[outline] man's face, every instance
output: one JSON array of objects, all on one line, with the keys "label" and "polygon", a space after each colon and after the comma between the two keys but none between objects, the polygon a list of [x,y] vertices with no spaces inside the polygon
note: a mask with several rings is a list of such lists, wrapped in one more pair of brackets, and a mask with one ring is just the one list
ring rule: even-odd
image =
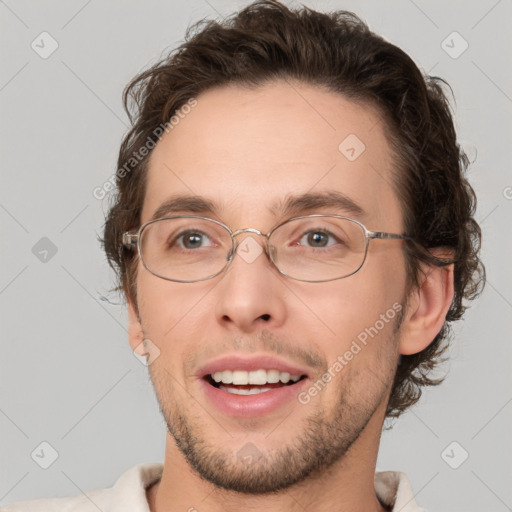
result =
[{"label": "man's face", "polygon": [[[263,253],[253,260],[237,254],[226,272],[210,280],[192,283],[169,282],[151,274],[139,264],[137,282],[139,316],[144,334],[161,352],[150,367],[153,384],[169,430],[186,460],[201,476],[220,486],[242,492],[268,492],[291,485],[344,459],[357,449],[357,438],[372,438],[377,443],[398,359],[398,306],[404,303],[406,278],[401,241],[372,240],[365,264],[358,273],[343,279],[317,283],[301,282],[282,276]],[[177,195],[200,195],[217,205],[217,213],[181,211],[171,213],[201,215],[219,220],[236,230],[251,227],[265,233],[286,218],[275,206],[292,196],[335,191],[348,197],[365,211],[360,215],[328,205],[294,213],[350,215],[374,231],[403,232],[400,206],[392,187],[392,163],[390,150],[384,135],[386,127],[373,109],[311,86],[275,82],[252,91],[232,86],[208,91],[197,98],[198,105],[158,143],[151,156],[141,223],[148,221],[164,200]],[[252,386],[215,388],[207,372],[212,368],[218,371],[290,369],[302,379],[293,384],[273,384],[267,392],[258,385],[254,395],[239,395],[237,390]],[[262,245],[265,238],[246,232],[238,237],[240,244],[249,236]],[[356,147],[354,135],[365,145]]]}]

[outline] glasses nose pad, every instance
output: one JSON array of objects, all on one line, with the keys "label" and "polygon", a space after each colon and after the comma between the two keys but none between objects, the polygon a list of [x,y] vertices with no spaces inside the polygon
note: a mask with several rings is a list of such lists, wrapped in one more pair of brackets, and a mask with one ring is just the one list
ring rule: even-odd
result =
[{"label": "glasses nose pad", "polygon": [[238,245],[236,240],[234,240],[232,244],[232,246],[229,250],[226,256],[226,261],[227,263],[231,261],[233,258],[236,252],[237,248]]},{"label": "glasses nose pad", "polygon": [[269,259],[273,262],[275,262],[276,249],[274,245],[268,244],[267,247],[267,253],[269,257]]}]

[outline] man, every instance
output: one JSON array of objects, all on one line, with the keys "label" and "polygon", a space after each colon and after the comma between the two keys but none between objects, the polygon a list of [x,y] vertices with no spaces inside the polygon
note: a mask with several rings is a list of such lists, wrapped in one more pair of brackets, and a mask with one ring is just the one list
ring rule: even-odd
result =
[{"label": "man", "polygon": [[32,501],[9,506],[4,510],[149,511],[153,512],[262,510],[419,511],[405,473],[375,471],[381,431],[385,417],[396,417],[418,400],[422,386],[438,383],[429,376],[447,345],[448,322],[459,319],[483,284],[483,269],[478,257],[480,230],[473,218],[475,196],[464,176],[467,160],[457,144],[451,114],[439,79],[424,77],[406,53],[374,34],[351,13],[322,14],[306,8],[294,12],[277,2],[263,1],[250,5],[227,21],[200,26],[175,53],[134,79],[124,95],[134,124],[121,146],[117,176],[118,195],[105,224],[104,246],[128,302],[131,349],[147,355],[151,377],[168,430],[164,465],[146,464],[131,469],[111,488],[75,498]]}]

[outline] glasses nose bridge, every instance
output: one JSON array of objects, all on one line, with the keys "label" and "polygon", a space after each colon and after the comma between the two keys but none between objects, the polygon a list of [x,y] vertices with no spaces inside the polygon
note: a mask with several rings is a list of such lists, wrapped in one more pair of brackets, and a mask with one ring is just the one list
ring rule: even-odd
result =
[{"label": "glasses nose bridge", "polygon": [[238,241],[237,236],[245,233],[249,233],[257,235],[265,239],[265,245],[264,243],[265,252],[268,252],[269,247],[268,244],[269,239],[269,235],[264,233],[257,229],[253,228],[246,228],[242,229],[234,231],[236,232],[231,233],[231,236],[235,250],[237,249],[240,242]]},{"label": "glasses nose bridge", "polygon": [[237,230],[231,234],[231,236],[234,240],[238,235],[245,233],[252,233],[257,235],[262,236],[268,240],[268,236],[260,231],[254,228],[243,228],[245,229],[241,229]]}]

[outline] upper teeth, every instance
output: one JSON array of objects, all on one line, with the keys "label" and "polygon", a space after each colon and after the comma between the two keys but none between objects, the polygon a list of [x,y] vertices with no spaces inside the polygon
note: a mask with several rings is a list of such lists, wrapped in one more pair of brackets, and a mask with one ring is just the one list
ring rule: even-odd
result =
[{"label": "upper teeth", "polygon": [[244,371],[238,370],[232,371],[228,370],[216,372],[211,375],[214,381],[218,383],[221,382],[225,384],[245,385],[249,384],[258,385],[263,385],[269,383],[276,383],[280,381],[285,384],[291,380],[292,382],[296,382],[300,379],[300,375],[290,375],[290,373],[272,369],[272,370],[259,369],[254,371]]}]

